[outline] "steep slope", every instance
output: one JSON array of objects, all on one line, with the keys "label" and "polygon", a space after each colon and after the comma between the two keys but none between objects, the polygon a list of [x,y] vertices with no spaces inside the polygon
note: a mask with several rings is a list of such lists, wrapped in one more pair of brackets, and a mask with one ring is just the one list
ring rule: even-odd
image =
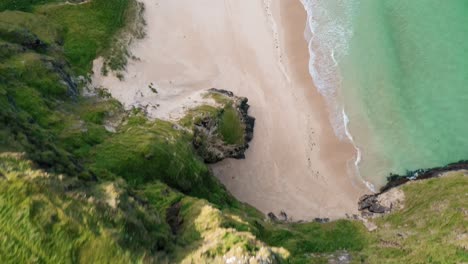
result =
[{"label": "steep slope", "polygon": [[387,215],[373,220],[378,228],[370,235],[369,247],[365,250],[369,263],[463,263],[468,262],[468,176],[462,172],[456,172],[437,178],[409,183],[397,188],[403,191],[404,197],[403,208]]},{"label": "steep slope", "polygon": [[[253,208],[235,200],[213,176],[204,161],[212,157],[207,152],[214,151],[211,144],[226,144],[230,148],[245,147],[247,127],[230,99],[214,94],[217,104],[193,109],[177,123],[148,119],[141,108],[126,112],[120,103],[110,97],[104,89],[91,96],[83,96],[92,61],[98,54],[107,57],[109,70],[123,70],[128,55],[115,39],[133,23],[141,10],[134,1],[121,0],[111,3],[106,0],[96,0],[77,5],[50,0],[38,1],[8,1],[0,3],[0,237],[0,263],[318,263],[325,263],[345,258],[354,263],[459,263],[467,262],[467,177],[459,175],[404,185],[401,189],[406,197],[402,210],[372,220],[378,228],[371,233],[357,220],[342,220],[326,223],[293,223],[269,219]],[[197,127],[202,131],[209,130],[212,134],[197,134]],[[203,125],[212,122],[214,127]]]}]

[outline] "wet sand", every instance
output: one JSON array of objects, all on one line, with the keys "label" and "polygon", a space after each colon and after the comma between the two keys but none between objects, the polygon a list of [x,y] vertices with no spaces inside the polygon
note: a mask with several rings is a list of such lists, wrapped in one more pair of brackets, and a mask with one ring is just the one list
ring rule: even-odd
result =
[{"label": "wet sand", "polygon": [[[352,145],[336,138],[329,122],[324,100],[316,90],[308,71],[308,49],[303,34],[306,18],[305,10],[299,0],[228,0],[224,1],[210,0],[145,0],[148,37],[132,46],[132,52],[141,60],[130,62],[124,82],[119,81],[114,77],[95,76],[94,83],[108,88],[112,95],[129,107],[134,104],[147,105],[151,117],[176,120],[187,107],[202,103],[200,93],[212,87],[230,90],[238,95],[248,97],[251,106],[250,114],[256,118],[254,138],[244,160],[228,159],[212,166],[214,173],[239,200],[249,203],[266,213],[284,211],[294,220],[310,220],[316,217],[340,218],[356,212],[357,198],[367,190],[355,175],[353,165],[355,154]],[[152,82],[159,94],[152,93],[148,87]],[[95,64],[95,72],[99,72],[99,60]]]}]

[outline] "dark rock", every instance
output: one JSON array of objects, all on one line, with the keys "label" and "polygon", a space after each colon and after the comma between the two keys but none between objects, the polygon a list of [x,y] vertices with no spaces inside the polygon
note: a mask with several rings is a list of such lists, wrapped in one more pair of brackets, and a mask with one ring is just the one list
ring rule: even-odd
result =
[{"label": "dark rock", "polygon": [[361,214],[362,217],[365,218],[372,218],[373,215],[374,217],[374,213],[372,213],[368,211],[362,211]]},{"label": "dark rock", "polygon": [[390,210],[389,208],[379,205],[381,204],[376,203],[374,204],[372,204],[368,209],[370,212],[375,213],[382,214]]},{"label": "dark rock", "polygon": [[282,223],[291,222],[292,220],[292,219],[288,217],[287,213],[283,211],[280,211],[279,216],[277,216],[272,212],[268,213],[267,215],[270,220],[275,222]]},{"label": "dark rock", "polygon": [[46,49],[47,48],[47,44],[45,43],[34,34],[28,31],[23,31],[21,35],[20,42],[21,45],[29,49],[32,49],[37,51],[41,51]]},{"label": "dark rock", "polygon": [[452,163],[445,166],[428,169],[421,169],[409,172],[405,175],[401,175],[391,174],[387,178],[388,183],[380,189],[380,193],[382,193],[410,181],[423,180],[438,177],[442,174],[451,171],[468,170],[468,161],[463,160],[455,163]]},{"label": "dark rock", "polygon": [[391,211],[391,208],[386,207],[381,205],[379,202],[377,198],[380,194],[374,194],[370,195],[364,195],[359,199],[358,206],[358,210],[361,211],[367,211],[371,213],[382,214]]},{"label": "dark rock", "polygon": [[287,214],[283,211],[281,211],[279,215],[279,220],[284,222],[288,221],[288,217]]},{"label": "dark rock", "polygon": [[4,39],[13,43],[18,44],[28,49],[33,49],[33,50],[42,52],[49,46],[44,42],[36,35],[29,30],[24,28],[12,27],[0,27],[0,38]]},{"label": "dark rock", "polygon": [[212,88],[207,91],[211,92],[215,92],[218,93],[223,94],[229,97],[234,97],[234,96],[233,92],[222,89]]},{"label": "dark rock", "polygon": [[177,202],[167,209],[166,214],[166,221],[169,225],[171,228],[171,230],[174,235],[177,234],[180,229],[180,228],[183,223],[183,219],[180,215],[181,202]]},{"label": "dark rock", "polygon": [[267,215],[270,220],[276,222],[280,221],[279,220],[274,213],[270,212],[267,214]]},{"label": "dark rock", "polygon": [[241,114],[241,119],[246,126],[245,131],[245,141],[248,142],[252,140],[254,134],[253,134],[255,122],[255,118],[252,117],[248,115],[248,111],[249,107],[247,98],[242,98],[239,105],[238,104],[238,109]]},{"label": "dark rock", "polygon": [[367,209],[371,207],[371,205],[377,201],[376,196],[377,195],[367,195],[367,194],[360,197],[358,204],[358,210],[361,211],[365,209]]},{"label": "dark rock", "polygon": [[246,116],[245,119],[246,129],[246,133],[245,138],[248,142],[252,140],[254,135],[253,133],[255,122],[255,118],[254,118],[250,116]]},{"label": "dark rock", "polygon": [[367,195],[363,195],[358,202],[358,209],[361,213],[363,217],[371,217],[375,214],[381,214],[386,213],[391,211],[393,209],[381,205],[377,199],[381,194],[385,193],[394,188],[407,183],[407,182],[414,181],[429,179],[438,177],[443,174],[452,171],[468,170],[468,161],[463,160],[458,162],[449,164],[445,166],[428,169],[421,169],[409,172],[405,175],[400,175],[392,174],[387,178],[388,182],[381,188],[379,193]]},{"label": "dark rock", "polygon": [[314,222],[321,223],[327,223],[331,220],[328,218],[314,218]]}]

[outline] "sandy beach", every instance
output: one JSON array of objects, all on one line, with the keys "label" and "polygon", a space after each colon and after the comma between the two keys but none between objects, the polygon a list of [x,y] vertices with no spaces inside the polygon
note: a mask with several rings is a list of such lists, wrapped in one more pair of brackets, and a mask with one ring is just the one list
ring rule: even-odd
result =
[{"label": "sandy beach", "polygon": [[[149,115],[155,118],[174,120],[183,115],[184,110],[197,104],[204,103],[200,95],[204,90],[213,87],[232,91],[238,95],[248,97],[251,107],[250,114],[256,118],[254,138],[244,160],[228,159],[212,166],[213,172],[239,200],[249,203],[265,213],[272,212],[276,214],[283,211],[294,220],[310,220],[316,217],[340,218],[357,212],[357,198],[368,190],[354,174],[353,163],[356,155],[352,144],[336,139],[330,124],[324,101],[313,85],[308,69],[309,54],[303,32],[306,19],[305,11],[299,0],[198,0],[143,0],[146,6],[147,37],[131,46],[132,53],[140,59],[129,63],[125,80],[121,81],[111,75],[106,77],[98,75],[101,61],[97,60],[94,66],[94,85],[108,88],[112,95],[129,107],[136,105],[148,106]],[[157,95],[147,87],[152,84],[158,90]]]}]

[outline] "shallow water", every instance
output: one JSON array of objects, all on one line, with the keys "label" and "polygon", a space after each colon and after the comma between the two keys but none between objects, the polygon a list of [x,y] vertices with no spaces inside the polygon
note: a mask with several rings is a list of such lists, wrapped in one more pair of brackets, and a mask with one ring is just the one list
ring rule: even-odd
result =
[{"label": "shallow water", "polygon": [[344,134],[342,111],[344,110],[349,118],[349,130],[363,158],[359,163],[359,172],[363,178],[377,185],[383,184],[390,173],[404,173],[408,170],[438,166],[468,158],[468,43],[468,2],[464,0],[441,1],[435,0],[347,0],[331,0],[325,1],[305,0],[304,5],[308,7],[310,34],[311,62],[311,73],[316,84],[329,102],[331,117],[335,124],[335,130],[340,137]]}]

